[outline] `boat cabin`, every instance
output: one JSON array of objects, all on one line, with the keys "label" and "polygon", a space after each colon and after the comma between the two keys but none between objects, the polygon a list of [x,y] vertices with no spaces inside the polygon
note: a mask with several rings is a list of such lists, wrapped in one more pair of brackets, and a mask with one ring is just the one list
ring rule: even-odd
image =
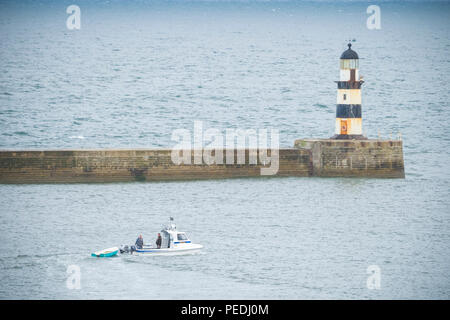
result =
[{"label": "boat cabin", "polygon": [[176,247],[181,246],[185,244],[191,243],[191,241],[185,232],[179,232],[176,228],[175,224],[171,223],[170,225],[166,227],[161,230],[161,238],[162,236],[161,248],[172,248]]}]

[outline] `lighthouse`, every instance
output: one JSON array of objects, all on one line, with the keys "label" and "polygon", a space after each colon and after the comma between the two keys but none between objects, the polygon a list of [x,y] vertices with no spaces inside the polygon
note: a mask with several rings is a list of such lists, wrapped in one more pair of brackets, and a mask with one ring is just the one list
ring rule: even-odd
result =
[{"label": "lighthouse", "polygon": [[340,77],[339,81],[336,81],[338,87],[337,92],[336,118],[335,129],[335,134],[331,139],[368,139],[362,135],[362,121],[361,98],[361,85],[365,82],[360,79],[359,70],[359,58],[357,53],[351,49],[351,43],[349,43],[347,50],[343,52],[340,58]]}]

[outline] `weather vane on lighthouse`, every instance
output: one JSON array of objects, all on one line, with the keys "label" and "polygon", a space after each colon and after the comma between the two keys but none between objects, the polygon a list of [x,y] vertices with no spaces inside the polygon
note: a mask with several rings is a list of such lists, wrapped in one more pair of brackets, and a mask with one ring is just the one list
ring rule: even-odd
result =
[{"label": "weather vane on lighthouse", "polygon": [[351,42],[355,42],[355,38],[354,40],[349,41],[347,50],[343,52],[340,58],[340,80],[336,82],[338,86],[336,112],[336,117],[335,134],[331,139],[368,139],[362,135],[362,121],[361,98],[361,85],[365,82],[360,78],[359,71],[359,58],[357,53],[351,49]]}]

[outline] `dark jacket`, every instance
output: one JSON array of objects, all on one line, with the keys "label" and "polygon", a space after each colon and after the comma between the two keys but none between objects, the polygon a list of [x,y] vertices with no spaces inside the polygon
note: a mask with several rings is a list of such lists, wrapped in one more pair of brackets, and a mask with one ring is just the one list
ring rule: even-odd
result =
[{"label": "dark jacket", "polygon": [[135,241],[137,242],[135,243],[137,248],[140,249],[142,249],[143,245],[143,238],[139,238]]},{"label": "dark jacket", "polygon": [[161,236],[159,236],[156,241],[156,244],[159,248],[161,246],[162,240]]}]

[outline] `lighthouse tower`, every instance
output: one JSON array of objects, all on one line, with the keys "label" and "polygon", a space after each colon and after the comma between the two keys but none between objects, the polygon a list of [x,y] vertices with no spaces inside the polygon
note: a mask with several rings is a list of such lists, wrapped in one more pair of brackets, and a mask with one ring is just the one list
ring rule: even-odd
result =
[{"label": "lighthouse tower", "polygon": [[349,43],[347,50],[343,52],[340,58],[340,80],[336,82],[338,86],[337,95],[336,118],[335,134],[331,139],[368,139],[362,135],[362,121],[361,98],[361,86],[364,81],[360,80],[359,71],[359,58],[357,53],[351,49],[351,43]]}]

